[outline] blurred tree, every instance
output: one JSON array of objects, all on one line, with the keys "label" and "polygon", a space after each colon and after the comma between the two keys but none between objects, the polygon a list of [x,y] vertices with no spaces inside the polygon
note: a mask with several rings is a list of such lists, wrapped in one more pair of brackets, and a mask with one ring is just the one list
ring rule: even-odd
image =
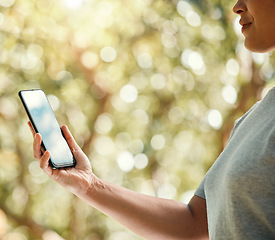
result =
[{"label": "blurred tree", "polygon": [[47,93],[60,124],[67,124],[78,142],[90,159],[96,174],[101,178],[147,194],[186,202],[225,145],[235,120],[240,116],[274,84],[274,73],[272,67],[275,57],[271,54],[250,54],[243,46],[236,18],[232,12],[234,1],[216,0],[208,1],[119,0],[115,1],[83,0],[0,0],[0,190],[0,239],[32,239],[83,239],[134,240],[139,238],[70,194],[54,183],[40,170],[32,155],[32,138],[26,123],[27,118],[16,95],[20,89],[41,88]]}]

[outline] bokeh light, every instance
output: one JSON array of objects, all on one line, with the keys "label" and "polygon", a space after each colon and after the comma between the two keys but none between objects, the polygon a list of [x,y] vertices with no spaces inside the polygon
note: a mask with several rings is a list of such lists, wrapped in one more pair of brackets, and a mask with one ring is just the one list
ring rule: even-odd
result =
[{"label": "bokeh light", "polygon": [[100,56],[103,61],[107,62],[111,62],[115,60],[117,55],[116,51],[113,47],[107,46],[108,47],[104,47],[100,52]]},{"label": "bokeh light", "polygon": [[136,88],[136,87],[131,84],[126,84],[128,85],[123,86],[120,91],[120,96],[123,101],[127,103],[131,103],[136,101],[138,96],[138,92]]},{"label": "bokeh light", "polygon": [[131,153],[127,151],[124,151],[120,153],[117,158],[117,162],[120,169],[125,172],[129,172],[133,169],[135,165],[135,161],[133,155]]},{"label": "bokeh light", "polygon": [[223,120],[222,116],[219,110],[215,109],[213,109],[208,112],[208,122],[212,128],[213,127],[214,129],[218,129],[222,126]]},{"label": "bokeh light", "polygon": [[235,121],[257,101],[261,99],[274,84],[274,54],[251,54],[244,47],[239,20],[232,11],[234,1],[215,2],[211,1],[169,1],[157,0],[153,1],[65,0],[34,1],[28,0],[0,0],[0,197],[0,239],[45,239],[117,239],[140,240],[140,238],[71,194],[51,180],[41,170],[32,153],[32,135],[27,125],[28,118],[17,95],[20,89],[43,88],[61,126],[66,124],[91,162],[95,174],[102,179],[148,195],[172,199],[187,203],[209,168],[224,147]]}]

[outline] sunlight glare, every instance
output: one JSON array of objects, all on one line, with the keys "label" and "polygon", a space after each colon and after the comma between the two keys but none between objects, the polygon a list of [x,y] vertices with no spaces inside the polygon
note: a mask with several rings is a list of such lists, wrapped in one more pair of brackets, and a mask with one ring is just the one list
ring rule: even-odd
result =
[{"label": "sunlight glare", "polygon": [[208,116],[208,121],[209,125],[215,129],[219,129],[222,126],[223,120],[222,116],[219,110],[215,109],[213,109],[209,111]]},{"label": "sunlight glare", "polygon": [[151,144],[152,148],[154,148],[156,150],[160,150],[164,148],[165,144],[165,140],[164,136],[160,134],[157,134],[153,136],[151,140]]},{"label": "sunlight glare", "polygon": [[113,47],[107,46],[103,48],[102,49],[100,52],[100,56],[103,61],[107,62],[111,62],[115,60],[117,56],[117,52],[116,51]]},{"label": "sunlight glare", "polygon": [[0,6],[4,7],[8,7],[7,8],[12,6],[15,2],[15,0],[0,0]]},{"label": "sunlight glare", "polygon": [[177,5],[177,10],[180,15],[184,17],[186,17],[186,16],[188,12],[193,10],[191,5],[188,2],[184,1],[179,1]]},{"label": "sunlight glare", "polygon": [[80,8],[83,4],[83,0],[64,0],[64,2],[65,6],[71,9],[76,9]]},{"label": "sunlight glare", "polygon": [[199,15],[198,13],[197,15],[197,13],[193,11],[189,11],[186,16],[186,21],[187,19],[188,24],[194,27],[197,27],[201,25],[201,19]]},{"label": "sunlight glare", "polygon": [[138,92],[136,88],[136,87],[131,84],[127,84],[121,88],[120,93],[120,97],[124,102],[128,103],[132,103],[136,101],[138,96]]},{"label": "sunlight glare", "polygon": [[135,162],[135,168],[140,169],[144,169],[148,164],[148,159],[147,155],[143,154],[145,153],[139,153],[141,154],[137,154],[134,158]]},{"label": "sunlight glare", "polygon": [[120,153],[117,158],[117,163],[120,169],[125,172],[129,172],[134,168],[135,164],[134,158],[132,154],[131,153],[127,151],[124,151]]},{"label": "sunlight glare", "polygon": [[231,104],[234,104],[236,102],[237,98],[237,92],[235,88],[231,85],[227,85],[223,87],[222,91],[222,95],[225,101]]}]

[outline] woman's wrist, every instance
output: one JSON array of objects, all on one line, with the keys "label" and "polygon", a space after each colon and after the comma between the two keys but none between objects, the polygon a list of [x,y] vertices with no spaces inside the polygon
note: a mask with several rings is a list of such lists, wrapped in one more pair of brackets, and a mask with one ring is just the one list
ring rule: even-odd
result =
[{"label": "woman's wrist", "polygon": [[86,175],[81,182],[81,186],[77,187],[77,191],[76,195],[83,199],[90,201],[97,195],[99,191],[106,188],[106,183],[105,185],[101,179],[99,179],[92,171],[88,173],[83,174]]}]

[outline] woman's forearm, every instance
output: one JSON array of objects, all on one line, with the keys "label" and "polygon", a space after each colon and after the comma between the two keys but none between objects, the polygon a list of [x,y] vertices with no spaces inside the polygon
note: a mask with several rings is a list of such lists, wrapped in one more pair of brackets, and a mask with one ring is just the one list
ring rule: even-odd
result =
[{"label": "woman's forearm", "polygon": [[98,180],[92,184],[94,185],[85,194],[81,194],[78,196],[87,202],[87,203],[96,208],[117,221],[139,235],[147,239],[163,239],[167,240],[178,239],[194,239],[194,234],[198,234],[196,227],[196,222],[190,208],[184,204],[176,201],[148,196],[132,191],[116,185]]}]

